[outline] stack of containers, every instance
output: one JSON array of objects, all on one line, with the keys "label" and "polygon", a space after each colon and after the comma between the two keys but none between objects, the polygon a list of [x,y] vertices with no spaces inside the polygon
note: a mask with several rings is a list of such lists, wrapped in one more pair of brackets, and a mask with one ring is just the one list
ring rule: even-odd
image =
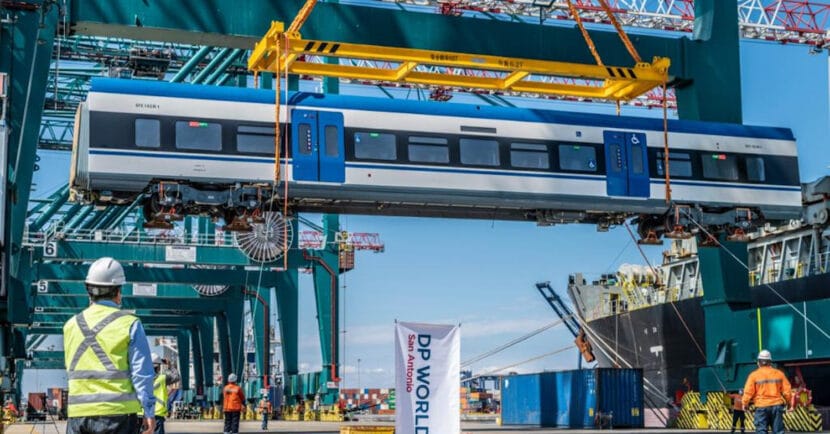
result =
[{"label": "stack of containers", "polygon": [[623,369],[599,368],[597,369],[550,372],[503,377],[501,385],[501,420],[503,425],[525,425],[572,428],[617,427],[640,428],[644,426],[643,389],[642,369]]}]

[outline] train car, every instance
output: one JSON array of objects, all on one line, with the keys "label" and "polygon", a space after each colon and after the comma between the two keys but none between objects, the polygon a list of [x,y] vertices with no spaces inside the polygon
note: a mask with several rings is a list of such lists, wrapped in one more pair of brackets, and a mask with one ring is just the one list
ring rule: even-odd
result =
[{"label": "train car", "polygon": [[[545,224],[564,222],[593,222],[606,227],[638,214],[642,232],[671,224],[665,197],[663,120],[655,119],[517,108],[303,93],[292,93],[282,103],[280,126],[284,142],[280,164],[292,211],[527,220]],[[158,221],[183,214],[208,213],[230,220],[255,214],[284,190],[275,183],[274,91],[103,78],[93,79],[90,92],[77,111],[70,184],[74,198],[97,203],[129,203],[142,194],[146,219]],[[801,199],[796,143],[789,129],[690,121],[668,121],[669,171],[673,203],[685,206],[704,223],[721,227],[744,221],[785,220],[800,217]]]}]

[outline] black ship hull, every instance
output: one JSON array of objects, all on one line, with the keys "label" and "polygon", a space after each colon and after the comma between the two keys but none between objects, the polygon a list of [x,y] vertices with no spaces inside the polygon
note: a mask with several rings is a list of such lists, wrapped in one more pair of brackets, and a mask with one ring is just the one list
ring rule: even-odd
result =
[{"label": "black ship hull", "polygon": [[[595,349],[595,354],[600,367],[628,366],[623,360],[644,371],[646,406],[653,408],[670,408],[675,401],[677,391],[699,390],[698,372],[706,363],[703,353],[705,349],[705,322],[702,298],[691,298],[672,303],[660,304],[589,321],[588,325],[601,339],[603,343],[595,343],[594,347],[614,350],[605,352]],[[772,291],[764,285],[751,288],[751,309],[781,304],[779,294],[785,295],[791,303],[825,299],[827,289],[830,285],[830,272],[803,278],[777,282],[769,286],[776,290]],[[812,389],[813,402],[819,405],[830,405],[830,389],[815,386],[830,382],[830,359],[806,359],[802,360],[781,360],[778,366],[786,371],[792,380],[798,368],[808,387]],[[684,378],[690,385],[684,384]]]},{"label": "black ship hull", "polygon": [[[691,298],[672,303],[664,303],[589,321],[588,325],[593,333],[599,336],[602,342],[594,344],[596,356],[600,367],[629,367],[642,368],[644,373],[646,408],[670,408],[675,401],[676,391],[685,391],[690,387],[696,390],[699,368],[705,365],[705,334],[703,309],[700,298]],[[611,351],[596,351],[597,347]]]}]

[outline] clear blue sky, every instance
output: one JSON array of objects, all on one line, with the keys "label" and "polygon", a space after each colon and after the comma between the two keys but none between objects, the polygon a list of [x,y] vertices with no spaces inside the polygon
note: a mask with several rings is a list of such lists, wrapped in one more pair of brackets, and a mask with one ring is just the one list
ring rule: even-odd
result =
[{"label": "clear blue sky", "polygon": [[[352,232],[379,232],[386,245],[386,253],[357,252],[356,269],[343,277],[341,290],[346,342],[343,347],[344,387],[357,387],[356,366],[360,357],[360,387],[393,387],[393,328],[395,320],[455,324],[462,324],[462,360],[466,360],[549,323],[557,319],[534,287],[536,281],[549,280],[564,297],[568,274],[579,271],[591,276],[615,271],[621,263],[643,263],[624,227],[600,234],[590,225],[536,227],[533,223],[356,216],[342,216],[341,223]],[[830,156],[827,141],[830,120],[827,54],[810,54],[808,47],[743,41],[742,48],[744,123],[792,128],[799,143],[801,180],[807,181],[830,173]],[[565,347],[573,340],[561,325],[493,357],[472,365],[473,371],[480,372],[511,365]],[[311,277],[301,274],[300,303],[300,361],[302,370],[320,370],[320,356]],[[40,151],[42,170],[35,174],[36,196],[47,194],[68,180],[68,153]],[[526,372],[576,367],[576,349],[511,369]],[[25,391],[55,386],[59,377],[44,373],[24,378]],[[613,106],[551,102],[550,108],[611,113]],[[623,114],[660,117],[660,111],[624,107]],[[646,251],[651,261],[659,261],[661,248]]]},{"label": "clear blue sky", "polygon": [[[357,358],[361,359],[360,387],[389,387],[393,385],[393,320],[462,324],[462,360],[469,359],[557,319],[533,284],[548,279],[564,298],[568,275],[578,270],[592,276],[616,270],[619,264],[644,262],[624,227],[600,234],[590,225],[538,227],[531,223],[352,216],[341,218],[351,232],[380,232],[388,250],[384,254],[357,253],[356,269],[345,276],[346,345],[346,387],[357,386]],[[793,128],[799,146],[801,179],[807,181],[830,173],[830,147],[827,140],[830,120],[827,54],[810,54],[807,47],[744,40],[742,49],[744,123]],[[573,341],[566,329],[560,325],[502,353],[471,366],[477,372],[510,365],[565,347]],[[301,298],[301,362],[310,369],[319,366],[319,345],[315,325],[311,282],[304,282]],[[523,372],[576,367],[576,350],[569,351],[512,369]],[[565,109],[613,110],[609,105],[565,104]],[[660,116],[660,111],[624,108],[624,114]],[[647,249],[649,260],[659,263],[662,248]]]}]

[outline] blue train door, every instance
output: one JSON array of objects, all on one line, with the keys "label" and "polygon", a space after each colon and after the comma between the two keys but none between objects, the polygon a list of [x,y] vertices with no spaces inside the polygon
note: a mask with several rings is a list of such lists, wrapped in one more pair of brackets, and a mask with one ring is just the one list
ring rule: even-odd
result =
[{"label": "blue train door", "polygon": [[604,131],[604,136],[607,176],[607,195],[612,196],[649,197],[650,191],[647,157],[646,136],[642,133],[631,133],[615,131]]},{"label": "blue train door", "polygon": [[343,126],[343,117],[341,113],[293,109],[291,117],[291,132],[293,167],[293,180],[333,182],[341,183],[345,181],[345,152]]}]

